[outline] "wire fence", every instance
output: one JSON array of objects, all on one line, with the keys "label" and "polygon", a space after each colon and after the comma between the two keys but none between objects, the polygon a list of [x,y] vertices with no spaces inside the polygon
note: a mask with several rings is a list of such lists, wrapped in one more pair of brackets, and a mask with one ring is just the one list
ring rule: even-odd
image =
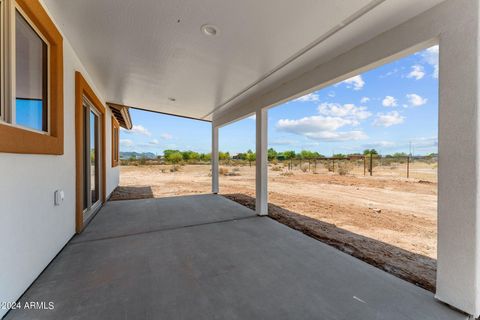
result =
[{"label": "wire fence", "polygon": [[337,158],[337,157],[306,159],[293,159],[280,161],[274,160],[269,161],[270,166],[270,170],[277,171],[285,170],[286,171],[292,171],[299,170],[306,173],[309,172],[318,174],[327,173],[342,175],[397,177],[424,179],[431,181],[436,180],[437,168],[437,158],[433,156],[402,156],[398,157],[373,155],[346,157]]}]

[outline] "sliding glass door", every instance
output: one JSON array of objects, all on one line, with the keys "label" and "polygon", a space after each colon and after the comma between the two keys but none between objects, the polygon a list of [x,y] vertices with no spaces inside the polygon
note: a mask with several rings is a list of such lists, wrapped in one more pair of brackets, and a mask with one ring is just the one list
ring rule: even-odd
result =
[{"label": "sliding glass door", "polygon": [[83,106],[83,119],[84,123],[83,140],[83,154],[84,158],[83,165],[84,178],[83,189],[83,203],[84,223],[100,208],[101,203],[100,198],[101,185],[100,183],[101,165],[102,161],[100,132],[101,124],[101,115],[89,101],[84,97]]}]

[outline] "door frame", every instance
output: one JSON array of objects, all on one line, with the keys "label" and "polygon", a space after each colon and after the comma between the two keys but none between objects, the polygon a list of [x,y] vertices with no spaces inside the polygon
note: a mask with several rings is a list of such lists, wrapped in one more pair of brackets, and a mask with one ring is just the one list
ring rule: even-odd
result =
[{"label": "door frame", "polygon": [[[101,144],[100,149],[101,156],[100,171],[101,171],[99,179],[100,183],[100,199],[102,206],[106,199],[106,109],[96,95],[80,72],[76,71],[75,76],[75,139],[76,161],[76,209],[75,211],[76,233],[81,233],[85,226],[83,215],[83,196],[84,172],[83,168],[84,156],[83,133],[84,129],[83,112],[84,105],[83,101],[84,97],[93,105],[100,114],[100,140]],[[89,219],[93,218],[94,214]]]}]

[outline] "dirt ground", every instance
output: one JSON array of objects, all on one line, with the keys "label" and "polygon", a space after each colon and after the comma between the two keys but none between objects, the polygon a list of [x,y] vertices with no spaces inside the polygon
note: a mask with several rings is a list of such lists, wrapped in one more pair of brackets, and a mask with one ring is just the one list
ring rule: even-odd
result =
[{"label": "dirt ground", "polygon": [[[409,179],[406,178],[405,168],[401,165],[375,168],[373,177],[363,175],[363,168],[355,168],[350,174],[343,176],[329,172],[318,165],[316,172],[302,172],[299,168],[295,168],[291,176],[283,165],[270,166],[269,175],[269,215],[275,219],[397,276],[432,291],[435,287],[437,223],[437,177],[435,164],[417,163],[411,165]],[[211,186],[210,167],[206,165],[186,165],[176,172],[170,172],[172,166],[153,165],[149,166],[121,166],[120,186],[112,196],[111,200],[170,196],[190,194],[209,193]],[[250,207],[254,208],[255,184],[255,166],[229,166],[223,165],[220,180],[220,193],[233,200]]]}]

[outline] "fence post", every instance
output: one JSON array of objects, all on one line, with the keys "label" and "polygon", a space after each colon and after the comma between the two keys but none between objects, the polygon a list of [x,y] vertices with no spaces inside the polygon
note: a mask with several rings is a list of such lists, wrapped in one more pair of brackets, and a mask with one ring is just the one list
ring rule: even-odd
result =
[{"label": "fence post", "polygon": [[409,177],[409,168],[410,160],[410,156],[407,156],[407,180]]},{"label": "fence post", "polygon": [[333,171],[331,172],[335,172],[335,159],[332,159],[332,163]]},{"label": "fence post", "polygon": [[364,177],[366,174],[366,157],[364,154],[363,158],[364,170]]},{"label": "fence post", "polygon": [[369,163],[370,171],[370,176],[373,176],[373,155],[374,154],[370,153],[370,165]]}]

